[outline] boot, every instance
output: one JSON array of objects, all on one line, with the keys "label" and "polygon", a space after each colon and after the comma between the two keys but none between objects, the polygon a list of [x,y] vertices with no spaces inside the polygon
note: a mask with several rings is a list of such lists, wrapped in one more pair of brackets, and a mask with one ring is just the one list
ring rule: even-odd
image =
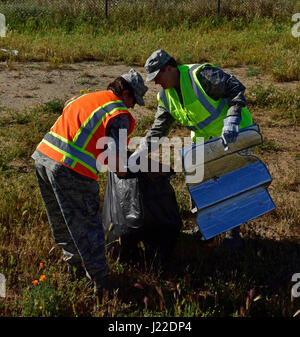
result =
[{"label": "boot", "polygon": [[72,265],[68,264],[68,273],[70,277],[71,281],[80,280],[86,277],[86,272],[82,265]]},{"label": "boot", "polygon": [[221,248],[226,250],[233,251],[237,250],[237,249],[241,248],[242,244],[243,244],[243,240],[240,235],[240,228],[238,227],[236,227],[226,232],[224,240],[222,243]]},{"label": "boot", "polygon": [[100,278],[96,278],[94,281],[94,296],[101,299],[104,293],[108,293],[109,296],[114,296],[112,295],[125,285],[122,284],[122,283],[112,279],[109,275]]}]

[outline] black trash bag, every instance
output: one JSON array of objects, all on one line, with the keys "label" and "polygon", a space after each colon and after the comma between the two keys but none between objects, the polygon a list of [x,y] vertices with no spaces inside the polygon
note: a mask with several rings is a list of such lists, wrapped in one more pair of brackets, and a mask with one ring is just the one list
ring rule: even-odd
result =
[{"label": "black trash bag", "polygon": [[174,190],[169,180],[169,175],[156,173],[137,173],[130,178],[120,179],[114,172],[109,172],[108,177],[104,201],[102,217],[103,217],[103,225],[107,243],[110,244],[118,240],[118,252],[121,258],[132,258],[136,257],[137,251],[137,244],[142,241],[148,252],[154,253],[154,251],[161,256],[165,256],[169,255],[175,244],[179,233],[182,226],[182,222]]}]

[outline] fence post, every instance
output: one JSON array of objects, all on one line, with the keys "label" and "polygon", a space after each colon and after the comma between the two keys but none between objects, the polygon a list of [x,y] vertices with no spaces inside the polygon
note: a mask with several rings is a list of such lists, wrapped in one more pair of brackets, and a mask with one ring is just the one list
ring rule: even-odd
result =
[{"label": "fence post", "polygon": [[0,273],[0,297],[1,297],[5,298],[6,296],[6,279],[4,275]]},{"label": "fence post", "polygon": [[1,12],[0,14],[0,37],[6,37],[6,21],[5,17]]},{"label": "fence post", "polygon": [[108,0],[105,0],[105,16],[107,19],[108,15]]},{"label": "fence post", "polygon": [[220,4],[221,0],[218,0],[218,15],[220,15]]}]

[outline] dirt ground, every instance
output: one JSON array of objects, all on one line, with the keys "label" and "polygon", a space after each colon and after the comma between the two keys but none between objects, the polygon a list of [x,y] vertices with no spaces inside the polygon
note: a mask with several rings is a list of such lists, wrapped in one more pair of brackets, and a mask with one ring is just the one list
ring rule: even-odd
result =
[{"label": "dirt ground", "polygon": [[[116,77],[128,71],[130,67],[123,64],[113,65],[108,65],[98,62],[86,62],[64,65],[55,65],[47,63],[12,63],[0,62],[0,119],[6,108],[22,111],[26,108],[45,103],[55,98],[65,100],[80,93],[80,90],[96,89],[103,90]],[[271,174],[273,181],[269,189],[271,196],[276,195],[276,201],[285,198],[295,200],[299,194],[299,181],[294,177],[298,174],[296,170],[300,158],[298,153],[300,145],[299,134],[299,127],[281,125],[274,127],[269,127],[263,112],[255,111],[256,122],[261,126],[263,137],[276,144],[280,144],[280,152],[264,152],[260,156],[267,165]],[[237,68],[224,69],[225,71],[234,75],[244,84],[246,88],[258,84],[265,86],[271,85],[283,89],[295,89],[299,82],[279,83],[274,83],[269,75],[258,74],[250,77],[246,66]],[[259,235],[279,240],[283,236],[289,237],[294,235],[285,224],[275,227],[267,223],[266,219],[262,217],[244,227],[245,234],[251,226],[251,231],[255,228],[255,232]],[[146,107],[136,107],[132,114],[136,117],[140,114],[153,114],[156,109],[156,94],[159,89],[153,82],[148,83],[149,90],[145,97]],[[282,180],[287,187],[287,196],[278,196],[276,190],[278,186],[282,186]],[[143,67],[135,67],[145,79],[146,75]],[[289,172],[290,176],[286,176],[284,172]]]},{"label": "dirt ground", "polygon": [[[92,90],[98,89],[103,90],[116,77],[128,71],[130,67],[123,64],[115,65],[107,65],[100,62],[86,62],[71,64],[57,65],[43,62],[35,63],[23,63],[11,62],[13,63],[0,62],[0,107],[6,107],[11,109],[22,110],[26,107],[36,106],[38,104],[42,104],[55,98],[66,100],[74,95],[79,94],[80,90],[86,90],[90,88]],[[247,67],[236,68],[224,69],[226,71],[234,75],[247,87],[257,84],[265,86],[271,83],[275,86],[288,89],[293,89],[297,86],[297,81],[277,84],[272,83],[272,78],[268,75],[247,76]],[[159,89],[153,82],[148,83],[149,90],[145,97],[146,107],[154,104],[156,94]],[[145,71],[143,67],[135,67],[142,75],[145,79]],[[148,109],[142,107],[141,112],[147,112]]]},{"label": "dirt ground", "polygon": [[[15,63],[7,65],[4,61],[0,65],[0,107],[4,107],[16,110],[22,110],[26,107],[30,107],[47,102],[56,98],[62,100],[66,100],[75,95],[79,94],[81,90],[86,90],[90,89],[93,91],[96,89],[105,90],[108,84],[116,78],[130,69],[130,66],[120,65],[109,66],[98,62],[86,62],[67,65],[52,65],[48,63]],[[146,102],[154,98],[156,91],[154,87],[150,84]],[[145,75],[144,69],[136,66],[136,70]],[[139,112],[146,112],[144,107]]]}]

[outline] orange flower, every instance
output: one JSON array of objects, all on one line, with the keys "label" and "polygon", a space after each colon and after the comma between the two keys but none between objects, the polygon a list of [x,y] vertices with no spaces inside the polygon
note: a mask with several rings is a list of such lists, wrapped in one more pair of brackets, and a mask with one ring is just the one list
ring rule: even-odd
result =
[{"label": "orange flower", "polygon": [[32,284],[35,286],[37,286],[38,282],[39,281],[35,280],[31,282],[33,283]]},{"label": "orange flower", "polygon": [[56,274],[54,272],[52,276],[53,278],[54,280],[56,278]]},{"label": "orange flower", "polygon": [[45,281],[46,277],[46,275],[41,275],[40,277],[40,281],[43,282]]},{"label": "orange flower", "polygon": [[42,262],[40,262],[40,268],[43,268],[44,267],[44,263]]}]

